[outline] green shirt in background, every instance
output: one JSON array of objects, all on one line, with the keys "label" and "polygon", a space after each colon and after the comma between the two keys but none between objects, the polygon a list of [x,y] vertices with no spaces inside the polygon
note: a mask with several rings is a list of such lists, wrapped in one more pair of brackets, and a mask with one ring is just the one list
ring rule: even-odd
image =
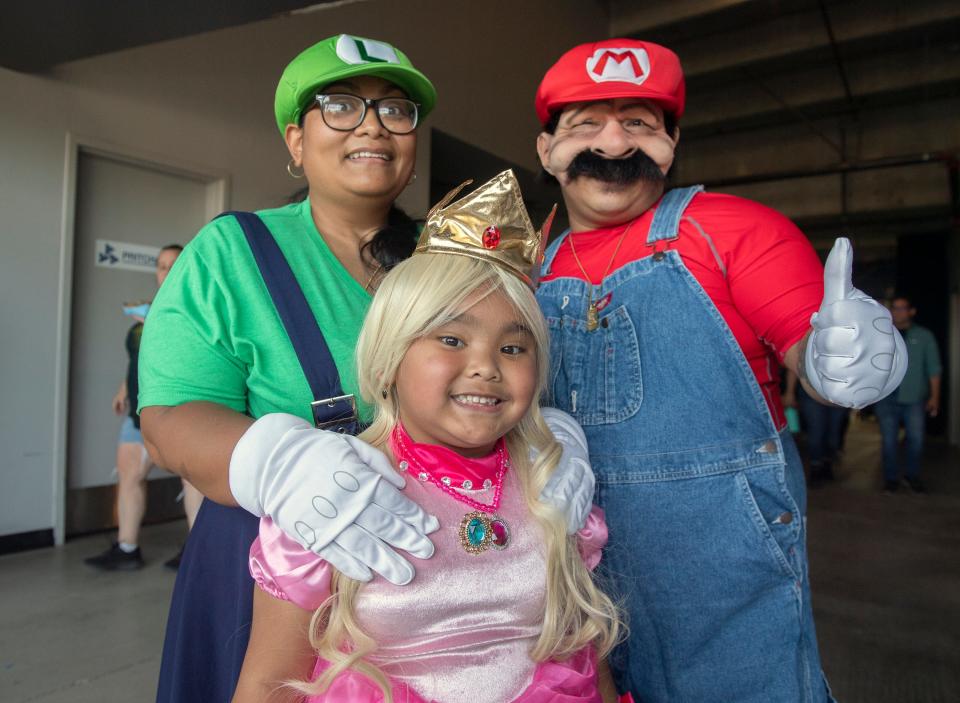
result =
[{"label": "green shirt in background", "polygon": [[910,404],[924,402],[929,396],[929,378],[942,375],[942,368],[937,344],[934,336],[931,331],[926,328],[913,324],[906,331],[901,331],[907,350],[908,363],[906,374],[897,392],[897,403]]},{"label": "green shirt in background", "polygon": [[[239,224],[234,217],[222,217],[207,224],[185,248],[154,301],[143,334],[139,360],[139,409],[150,406],[174,406],[191,401],[211,401],[256,418],[275,412],[293,413],[313,423],[310,405],[314,398]],[[347,272],[323,241],[313,221],[308,200],[285,207],[257,212],[276,240],[303,291],[334,359],[344,393],[357,395],[359,415],[367,420],[372,409],[359,400],[354,357],[356,341],[372,297]]]}]

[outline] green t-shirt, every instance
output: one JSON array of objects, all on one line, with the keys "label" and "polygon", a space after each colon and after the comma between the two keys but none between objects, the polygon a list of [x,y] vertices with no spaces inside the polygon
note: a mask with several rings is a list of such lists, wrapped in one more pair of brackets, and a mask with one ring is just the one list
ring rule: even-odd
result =
[{"label": "green t-shirt", "polygon": [[907,330],[902,332],[907,350],[908,361],[906,374],[896,394],[897,402],[907,404],[923,402],[929,397],[930,390],[929,381],[931,377],[941,376],[942,368],[936,339],[929,329],[913,324]]},{"label": "green t-shirt", "polygon": [[[288,412],[312,422],[310,403],[314,398],[239,224],[234,217],[222,217],[207,224],[183,251],[152,305],[143,334],[139,360],[139,409],[153,405],[174,406],[191,401],[213,401],[256,418],[272,412]],[[313,223],[309,201],[257,213],[274,236],[303,291],[333,357],[344,393],[358,395],[354,351],[362,323],[372,296],[352,278],[328,248]],[[370,417],[370,409],[358,400],[358,410],[362,418]]]}]

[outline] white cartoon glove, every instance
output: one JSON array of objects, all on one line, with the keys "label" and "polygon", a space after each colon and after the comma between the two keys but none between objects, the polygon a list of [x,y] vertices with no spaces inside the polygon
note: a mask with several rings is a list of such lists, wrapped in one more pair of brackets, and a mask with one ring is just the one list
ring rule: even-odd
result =
[{"label": "white cartoon glove", "polygon": [[807,344],[804,362],[808,384],[825,400],[844,407],[860,408],[884,398],[899,386],[906,371],[906,349],[902,337],[893,325],[890,311],[852,285],[852,249],[848,238],[838,238],[826,261],[824,273],[824,297],[820,310],[811,317],[812,330]]},{"label": "white cartoon glove", "polygon": [[288,536],[326,560],[348,577],[366,582],[372,578],[371,569],[396,585],[408,584],[414,577],[414,567],[394,549],[402,549],[419,558],[430,558],[435,548],[426,535],[438,529],[438,521],[398,491],[404,486],[404,478],[394,471],[386,456],[355,437],[316,429],[298,416],[280,413],[261,416],[243,435],[232,453],[229,470],[230,488],[239,505],[257,516],[269,516]]},{"label": "white cartoon glove", "polygon": [[592,509],[595,485],[595,478],[589,462],[587,442],[583,431],[579,424],[568,414],[555,408],[542,408],[543,418],[556,439],[562,445],[563,451],[560,461],[541,492],[540,499],[554,506],[566,516],[568,534],[574,534],[583,527]]}]

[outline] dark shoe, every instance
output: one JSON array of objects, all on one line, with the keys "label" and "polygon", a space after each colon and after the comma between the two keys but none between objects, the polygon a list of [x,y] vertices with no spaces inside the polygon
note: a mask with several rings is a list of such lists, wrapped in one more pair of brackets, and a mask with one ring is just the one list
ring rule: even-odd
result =
[{"label": "dark shoe", "polygon": [[888,494],[892,494],[898,491],[899,486],[898,482],[894,481],[886,481],[884,487],[883,492]]},{"label": "dark shoe", "polygon": [[181,562],[182,557],[183,553],[183,547],[181,547],[177,554],[171,558],[164,562],[164,567],[173,571],[177,571]]},{"label": "dark shoe", "polygon": [[824,461],[820,462],[811,463],[810,475],[811,481],[813,483],[821,483],[833,481],[835,477],[833,471],[832,462],[828,461]]},{"label": "dark shoe", "polygon": [[927,493],[925,486],[919,478],[914,478],[906,477],[904,480],[913,492],[919,494],[923,494]]},{"label": "dark shoe", "polygon": [[824,461],[822,468],[822,479],[825,481],[831,482],[835,480],[835,476],[832,461]]},{"label": "dark shoe", "polygon": [[110,548],[101,554],[84,560],[85,563],[95,568],[105,571],[127,571],[138,570],[144,566],[144,562],[142,558],[141,551],[139,547],[130,553],[124,552],[116,542]]}]

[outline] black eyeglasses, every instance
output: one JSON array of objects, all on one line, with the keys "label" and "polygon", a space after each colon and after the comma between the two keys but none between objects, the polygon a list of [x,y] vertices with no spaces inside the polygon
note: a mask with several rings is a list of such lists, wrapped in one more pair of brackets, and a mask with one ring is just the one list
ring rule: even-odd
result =
[{"label": "black eyeglasses", "polygon": [[392,97],[371,99],[349,94],[316,94],[315,100],[325,124],[332,129],[339,131],[351,131],[361,125],[366,116],[368,107],[373,107],[379,123],[391,133],[401,135],[410,133],[416,128],[418,121],[418,104],[406,98]]}]

